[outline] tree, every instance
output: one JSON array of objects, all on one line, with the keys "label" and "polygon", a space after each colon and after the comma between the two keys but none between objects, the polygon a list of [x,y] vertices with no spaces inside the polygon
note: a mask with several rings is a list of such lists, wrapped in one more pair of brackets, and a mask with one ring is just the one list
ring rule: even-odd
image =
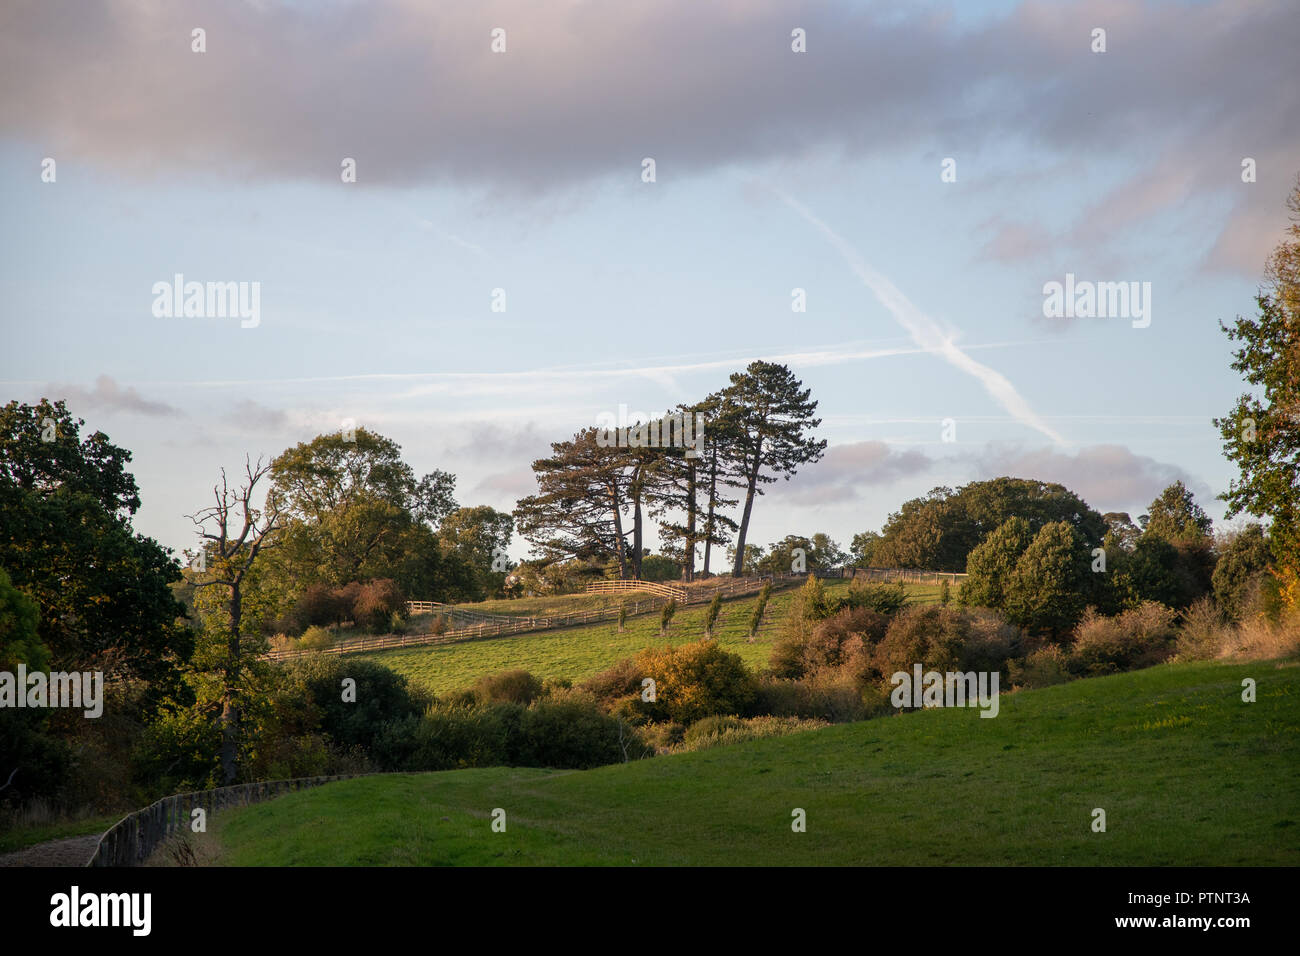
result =
[{"label": "tree", "polygon": [[1081,617],[1085,607],[1085,593],[1090,569],[1087,543],[1077,529],[1068,522],[1058,521],[1043,526],[1018,560],[1005,594],[1005,607],[1010,620],[1031,631],[1046,632],[1056,639],[1074,626]]},{"label": "tree", "polygon": [[1156,534],[1173,543],[1188,541],[1202,541],[1209,537],[1212,531],[1212,520],[1194,500],[1192,493],[1179,480],[1162,491],[1149,507],[1149,514],[1141,516],[1139,523],[1145,533]]},{"label": "tree", "polygon": [[743,571],[747,535],[755,496],[761,493],[760,484],[772,483],[779,474],[787,480],[804,464],[821,460],[827,441],[812,439],[810,432],[821,425],[821,419],[814,417],[818,402],[810,400],[810,389],[805,389],[786,366],[755,360],[745,371],[731,374],[731,384],[722,392],[724,402],[732,411],[737,425],[734,458],[745,481],[745,500],[735,548],[733,575],[740,576]]},{"label": "tree", "polygon": [[1215,600],[1224,613],[1233,619],[1239,620],[1244,616],[1255,590],[1261,586],[1269,570],[1271,554],[1269,544],[1261,526],[1253,522],[1236,534],[1223,550],[1213,572],[1212,583]]},{"label": "tree", "polygon": [[441,523],[437,534],[443,545],[473,570],[476,581],[477,598],[501,595],[504,585],[504,581],[512,566],[505,554],[513,535],[514,518],[511,514],[498,511],[488,506],[462,507],[448,515]]},{"label": "tree", "polygon": [[1011,517],[991,533],[970,553],[967,563],[967,577],[960,590],[961,603],[1000,609],[1005,606],[1006,592],[1012,581],[1019,560],[1034,539],[1034,533],[1028,521],[1020,517]]},{"label": "tree", "polygon": [[72,419],[63,402],[42,401],[34,406],[11,402],[0,410],[0,566],[8,571],[14,586],[37,604],[39,642],[49,650],[51,667],[62,670],[101,670],[109,680],[141,680],[147,685],[142,701],[146,712],[178,685],[181,666],[193,650],[193,637],[184,621],[184,611],[169,587],[181,574],[169,550],[132,530],[131,516],[141,503],[133,476],[125,469],[132,455],[98,431],[82,439],[80,429],[86,422]]},{"label": "tree", "polygon": [[1232,327],[1220,324],[1230,340],[1241,344],[1233,353],[1231,367],[1258,391],[1240,395],[1228,416],[1213,419],[1225,443],[1224,456],[1237,464],[1240,474],[1221,497],[1228,503],[1227,517],[1247,512],[1257,517],[1271,517],[1270,539],[1284,602],[1293,609],[1300,606],[1300,176],[1287,201],[1291,220],[1286,236],[1273,252],[1266,267],[1267,286],[1256,298],[1258,318],[1238,317]]},{"label": "tree", "polygon": [[271,471],[271,465],[263,465],[261,459],[254,465],[246,459],[244,483],[236,490],[229,487],[224,468],[221,473],[221,485],[213,488],[214,504],[188,517],[200,528],[206,549],[206,568],[195,582],[197,589],[211,588],[222,595],[218,605],[221,613],[210,618],[215,627],[208,637],[224,636],[224,655],[220,655],[221,721],[222,734],[221,753],[222,777],[227,786],[237,779],[245,651],[244,598],[246,580],[263,551],[274,547],[273,536],[281,527],[280,502],[270,495],[263,509],[253,505],[257,484]]},{"label": "tree", "polygon": [[572,440],[552,443],[552,457],[535,460],[532,467],[538,481],[539,493],[518,500],[514,515],[519,533],[533,545],[533,552],[550,564],[570,557],[585,561],[612,558],[617,561],[620,579],[627,576],[628,545],[623,513],[628,502],[631,478],[626,469],[623,449],[598,444],[595,427],[577,433]]},{"label": "tree", "polygon": [[1025,519],[1035,533],[1049,522],[1065,521],[1077,529],[1085,541],[1100,545],[1108,528],[1102,516],[1062,485],[1028,479],[1001,477],[992,480],[972,482],[954,491],[945,487],[934,488],[926,497],[909,501],[888,518],[873,556],[882,567],[906,567],[955,572],[965,571],[969,553],[1003,522],[1016,515]]},{"label": "tree", "polygon": [[881,536],[878,532],[870,531],[864,531],[854,535],[851,541],[849,557],[854,567],[867,568],[874,567],[876,545],[881,541]]},{"label": "tree", "polygon": [[1108,528],[1106,535],[1105,546],[1108,551],[1114,548],[1131,551],[1142,531],[1132,520],[1128,512],[1108,512],[1102,516]]}]

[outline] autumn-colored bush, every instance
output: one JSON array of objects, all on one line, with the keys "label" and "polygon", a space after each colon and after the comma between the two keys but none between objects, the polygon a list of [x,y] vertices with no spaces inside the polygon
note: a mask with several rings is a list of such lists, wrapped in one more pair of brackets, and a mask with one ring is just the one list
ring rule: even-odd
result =
[{"label": "autumn-colored bush", "polygon": [[1090,675],[1119,672],[1143,668],[1166,660],[1175,652],[1177,612],[1159,603],[1148,601],[1112,617],[1103,616],[1090,609],[1074,630],[1074,641],[1071,653],[1071,669],[1074,673]]},{"label": "autumn-colored bush", "polygon": [[754,680],[739,656],[723,650],[715,641],[704,640],[675,647],[653,648],[641,651],[636,660],[643,674],[655,681],[655,701],[644,703],[643,708],[650,717],[687,723],[714,714],[744,715],[754,700]]}]

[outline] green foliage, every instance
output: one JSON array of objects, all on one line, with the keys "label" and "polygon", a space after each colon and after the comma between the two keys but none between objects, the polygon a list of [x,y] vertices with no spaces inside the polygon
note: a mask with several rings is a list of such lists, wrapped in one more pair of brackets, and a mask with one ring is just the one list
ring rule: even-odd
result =
[{"label": "green foliage", "polygon": [[855,580],[841,597],[836,601],[828,602],[828,610],[844,608],[867,608],[885,615],[891,615],[903,608],[908,602],[907,588],[901,582],[887,583]]},{"label": "green foliage", "polygon": [[968,556],[988,535],[1013,516],[1023,517],[1035,534],[1046,524],[1064,520],[1077,530],[1084,541],[1100,543],[1107,530],[1103,517],[1062,485],[1026,479],[1003,477],[992,480],[973,482],[955,490],[945,487],[934,488],[927,496],[905,502],[899,511],[891,515],[873,552],[874,561],[878,566],[966,572]]},{"label": "green foliage", "polygon": [[950,581],[946,578],[941,581],[939,603],[943,606],[947,606],[952,600]]},{"label": "green foliage", "polygon": [[1035,689],[1064,683],[1074,678],[1069,669],[1070,655],[1057,644],[1047,644],[1027,654],[1024,659],[1009,661],[1009,677],[1012,687],[1016,689]]},{"label": "green foliage", "polygon": [[914,665],[921,664],[924,670],[951,671],[1006,671],[1009,661],[1021,653],[1021,634],[994,611],[969,608],[932,606],[906,608],[891,620],[885,635],[875,650],[875,667],[884,680],[898,672],[911,673]]},{"label": "green foliage", "polygon": [[1011,621],[1032,631],[1056,635],[1068,631],[1079,619],[1085,607],[1086,592],[1091,584],[1088,546],[1077,530],[1066,522],[1056,522],[1043,526],[1018,560],[1005,592],[1005,610]]},{"label": "green foliage", "polygon": [[134,479],[125,469],[132,456],[99,432],[81,438],[82,419],[72,420],[63,402],[43,401],[34,406],[11,402],[0,410],[0,567],[7,569],[13,586],[34,602],[38,612],[37,637],[50,653],[49,665],[60,670],[104,670],[109,677],[142,681],[149,686],[149,707],[176,686],[180,664],[192,653],[192,636],[181,618],[184,612],[169,586],[181,576],[168,550],[133,530],[129,517],[141,505]]},{"label": "green foliage", "polygon": [[707,635],[712,637],[716,625],[721,611],[722,603],[722,594],[715,594],[706,611],[704,628]]},{"label": "green foliage", "polygon": [[661,636],[666,634],[677,609],[677,604],[676,600],[670,598],[664,605],[661,611],[660,622],[660,632]]},{"label": "green foliage", "polygon": [[481,701],[490,703],[501,702],[509,702],[526,705],[538,698],[542,692],[542,680],[521,669],[513,669],[483,676],[475,684],[473,690],[476,697]]},{"label": "green foliage", "polygon": [[968,576],[961,586],[961,603],[996,608],[1005,607],[1006,592],[1015,574],[1016,565],[1034,538],[1034,532],[1027,520],[1014,515],[999,526],[971,551],[966,566]]},{"label": "green foliage", "polygon": [[[427,702],[411,692],[405,678],[376,663],[355,657],[319,656],[292,661],[286,667],[286,677],[292,689],[286,693],[293,696],[299,694],[317,710],[307,722],[314,729],[318,728],[337,746],[344,749],[358,747],[367,750],[373,747],[380,727],[386,722],[419,715]],[[355,699],[350,701],[344,699],[344,680],[354,681]]]},{"label": "green foliage", "polygon": [[1269,286],[1257,298],[1258,318],[1237,318],[1231,327],[1222,326],[1229,339],[1239,344],[1230,367],[1241,374],[1254,393],[1241,394],[1227,416],[1213,420],[1223,436],[1225,456],[1236,464],[1240,473],[1222,497],[1228,504],[1227,517],[1244,512],[1271,519],[1270,538],[1285,601],[1293,608],[1300,606],[1300,477],[1300,333],[1300,178],[1287,201],[1291,221],[1285,237],[1274,250],[1268,265]]},{"label": "green foliage", "polygon": [[642,557],[640,579],[647,581],[657,582],[674,581],[680,579],[682,575],[682,564],[664,555],[650,554]]},{"label": "green foliage", "polygon": [[748,634],[751,639],[755,637],[761,625],[771,593],[771,583],[767,582],[760,592],[750,616],[748,624]]},{"label": "green foliage", "polygon": [[1138,519],[1146,534],[1153,534],[1172,542],[1204,540],[1212,532],[1212,521],[1203,509],[1195,502],[1192,494],[1179,480],[1165,488],[1149,507],[1149,514]]},{"label": "green foliage", "polygon": [[854,535],[851,541],[849,559],[853,566],[863,568],[876,567],[875,560],[875,550],[882,537],[878,532],[864,531]]},{"label": "green foliage", "polygon": [[625,629],[628,612],[628,609],[626,601],[622,601],[619,606],[618,619],[618,630],[621,634]]},{"label": "green foliage", "polygon": [[23,664],[31,671],[48,670],[50,650],[41,643],[38,632],[39,612],[35,602],[13,586],[11,579],[4,569],[0,567],[0,671],[14,672],[19,663]]},{"label": "green foliage", "polygon": [[1268,542],[1260,525],[1252,523],[1235,536],[1219,557],[1212,576],[1212,585],[1215,600],[1226,615],[1235,620],[1242,618],[1254,594],[1259,588],[1268,571],[1271,555]]}]

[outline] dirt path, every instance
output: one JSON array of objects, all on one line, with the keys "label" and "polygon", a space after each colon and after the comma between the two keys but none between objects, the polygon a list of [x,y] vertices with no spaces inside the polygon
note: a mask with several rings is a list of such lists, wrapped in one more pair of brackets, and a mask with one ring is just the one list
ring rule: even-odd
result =
[{"label": "dirt path", "polygon": [[100,833],[85,836],[56,840],[34,845],[12,853],[0,855],[0,867],[84,867],[94,852],[100,838]]}]

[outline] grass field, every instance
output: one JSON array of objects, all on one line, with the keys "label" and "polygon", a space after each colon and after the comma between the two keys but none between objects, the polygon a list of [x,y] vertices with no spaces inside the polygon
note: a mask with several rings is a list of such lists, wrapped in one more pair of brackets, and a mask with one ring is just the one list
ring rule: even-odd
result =
[{"label": "grass field", "polygon": [[48,841],[104,832],[124,817],[127,812],[120,812],[115,814],[91,816],[71,821],[61,821],[33,826],[22,826],[0,831],[0,853],[8,853]]},{"label": "grass field", "polygon": [[[618,633],[616,621],[452,644],[407,648],[357,655],[383,664],[433,693],[440,694],[467,687],[484,674],[520,667],[542,678],[582,680],[647,647],[686,643],[704,637],[703,625],[707,604],[679,608],[666,639],[659,637],[659,612],[629,618],[624,633]],[[728,650],[738,654],[751,667],[766,666],[778,623],[786,612],[795,593],[792,589],[774,592],[765,614],[766,625],[752,644],[747,641],[748,619],[758,598],[748,597],[724,602],[715,639]],[[939,585],[908,585],[909,600],[918,603],[933,603],[938,601]],[[848,582],[826,581],[828,594],[847,587]],[[517,605],[523,602],[491,602]],[[464,605],[476,609],[483,605]]]},{"label": "grass field", "polygon": [[[327,785],[219,816],[209,836],[220,865],[508,865],[557,864],[670,865],[1300,865],[1300,666],[1294,663],[1176,664],[1003,696],[998,718],[982,720],[975,709],[938,709],[586,771],[490,769],[373,777]],[[1242,703],[1241,680],[1258,680],[1258,702]],[[492,809],[506,810],[507,832],[491,832]],[[806,810],[807,832],[791,832],[792,809]],[[1106,833],[1092,832],[1094,807],[1107,812]]]}]

